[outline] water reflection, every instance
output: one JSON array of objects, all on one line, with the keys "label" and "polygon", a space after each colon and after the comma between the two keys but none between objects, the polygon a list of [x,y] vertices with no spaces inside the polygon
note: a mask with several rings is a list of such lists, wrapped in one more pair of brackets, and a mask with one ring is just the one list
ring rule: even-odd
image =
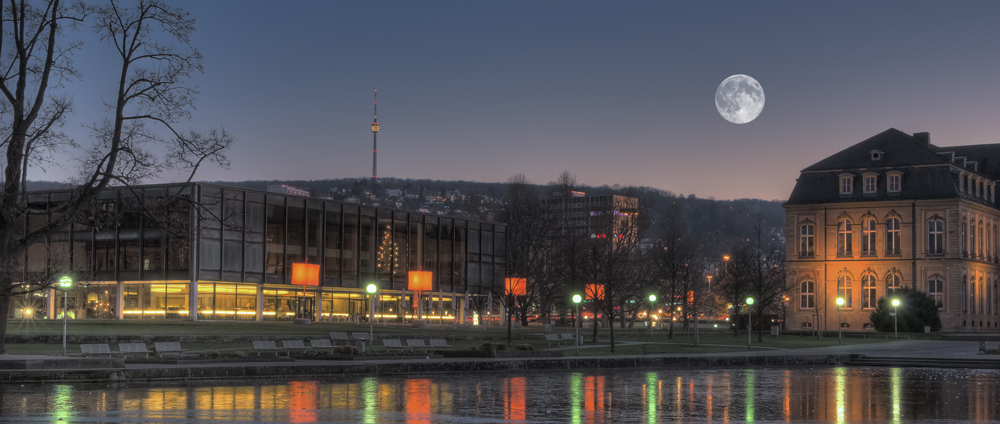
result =
[{"label": "water reflection", "polygon": [[121,384],[107,385],[66,384],[0,386],[0,413],[4,420],[64,422],[84,421],[205,422],[290,422],[297,423],[340,422],[389,423],[545,422],[557,423],[678,422],[808,421],[825,422],[908,422],[942,420],[987,421],[1000,415],[1000,408],[994,400],[1000,393],[1000,371],[984,370],[868,368],[793,368],[787,369],[639,370],[597,370],[589,372],[537,372],[529,374],[482,374],[346,378],[330,381],[301,381],[258,383],[215,382],[186,385]]}]

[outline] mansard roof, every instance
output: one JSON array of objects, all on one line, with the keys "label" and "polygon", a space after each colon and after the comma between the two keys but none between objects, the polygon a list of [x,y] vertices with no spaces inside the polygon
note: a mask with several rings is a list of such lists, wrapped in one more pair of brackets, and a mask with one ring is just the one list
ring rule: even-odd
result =
[{"label": "mansard roof", "polygon": [[[959,192],[956,168],[995,180],[1000,176],[1000,144],[940,147],[929,143],[929,137],[916,137],[893,128],[876,135],[847,148],[803,169],[786,204],[840,203],[868,201],[934,199],[969,197]],[[900,171],[903,175],[900,193],[886,193],[886,174],[890,171]],[[878,174],[877,191],[874,195],[862,193],[861,176],[869,171]],[[855,175],[853,194],[841,195],[839,189],[839,178],[844,173]],[[879,152],[878,161],[873,158],[873,152]]]}]

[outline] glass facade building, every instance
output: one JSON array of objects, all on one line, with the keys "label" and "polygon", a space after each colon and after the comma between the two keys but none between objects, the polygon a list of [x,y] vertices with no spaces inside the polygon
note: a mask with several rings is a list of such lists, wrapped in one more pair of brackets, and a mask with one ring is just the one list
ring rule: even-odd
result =
[{"label": "glass facade building", "polygon": [[[506,233],[505,224],[406,211],[202,183],[190,183],[107,189],[72,225],[29,248],[24,263],[24,276],[47,271],[71,274],[77,283],[68,293],[69,314],[72,318],[226,320],[287,320],[299,317],[322,321],[363,319],[370,307],[365,287],[374,282],[381,289],[375,300],[376,319],[395,320],[421,318],[435,321],[470,320],[465,311],[469,296],[485,295],[492,282],[503,280]],[[11,318],[62,317],[63,292],[56,289],[14,298]],[[292,269],[295,263],[319,264],[319,286],[292,286]],[[408,271],[432,271],[433,291],[416,298],[407,290]],[[69,192],[30,192],[29,205],[41,206],[67,199]],[[44,226],[53,216],[29,215],[24,224],[28,230]]]}]

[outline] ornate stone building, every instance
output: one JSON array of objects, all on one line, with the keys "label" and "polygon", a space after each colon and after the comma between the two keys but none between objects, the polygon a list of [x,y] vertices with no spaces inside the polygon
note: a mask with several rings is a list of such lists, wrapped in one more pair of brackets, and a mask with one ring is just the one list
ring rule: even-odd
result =
[{"label": "ornate stone building", "polygon": [[788,274],[794,287],[789,298],[787,325],[788,329],[836,331],[838,323],[837,297],[844,297],[841,327],[846,331],[872,331],[869,317],[879,299],[899,287],[913,287],[926,292],[938,300],[944,331],[1000,332],[1000,311],[998,283],[1000,258],[997,247],[999,212],[995,188],[1000,177],[1000,144],[939,147],[930,143],[929,133],[907,134],[891,128],[803,169],[785,206]]}]

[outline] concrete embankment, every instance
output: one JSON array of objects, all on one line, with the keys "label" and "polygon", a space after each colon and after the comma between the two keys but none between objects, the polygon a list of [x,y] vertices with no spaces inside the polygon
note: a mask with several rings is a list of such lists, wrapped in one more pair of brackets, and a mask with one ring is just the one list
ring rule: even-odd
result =
[{"label": "concrete embankment", "polygon": [[694,367],[699,368],[726,367],[797,366],[838,364],[850,359],[849,355],[827,354],[823,355],[714,356],[670,357],[638,356],[619,356],[572,358],[463,359],[427,359],[344,361],[328,361],[310,360],[234,363],[150,364],[102,367],[86,369],[38,369],[0,370],[0,382],[11,383],[46,382],[103,382],[126,381],[130,382],[281,378],[318,378],[334,376],[346,376],[409,375],[427,373],[454,373],[541,370],[553,370]]}]

